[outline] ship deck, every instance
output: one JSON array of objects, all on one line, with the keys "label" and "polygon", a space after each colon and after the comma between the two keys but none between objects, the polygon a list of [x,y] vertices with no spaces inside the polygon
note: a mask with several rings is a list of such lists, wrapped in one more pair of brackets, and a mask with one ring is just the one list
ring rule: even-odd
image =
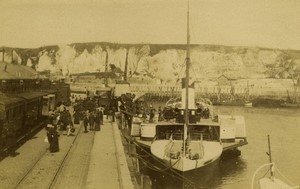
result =
[{"label": "ship deck", "polygon": [[[240,139],[236,139],[233,141],[227,142],[223,142],[223,152],[236,149],[237,148],[248,144],[247,140],[245,139],[247,138],[238,138]],[[134,140],[137,144],[146,149],[149,149],[150,151],[150,148],[152,141],[151,139],[142,139],[139,137],[134,137]]]}]

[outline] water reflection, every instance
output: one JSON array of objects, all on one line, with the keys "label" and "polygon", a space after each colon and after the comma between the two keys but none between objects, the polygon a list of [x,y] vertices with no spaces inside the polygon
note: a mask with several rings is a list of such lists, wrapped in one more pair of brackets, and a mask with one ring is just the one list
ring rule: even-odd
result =
[{"label": "water reflection", "polygon": [[219,173],[218,178],[215,179],[219,182],[215,186],[214,188],[222,188],[221,186],[230,184],[232,182],[236,182],[237,176],[243,174],[247,169],[247,165],[246,161],[239,156],[223,156],[221,159],[221,161],[219,167]]}]

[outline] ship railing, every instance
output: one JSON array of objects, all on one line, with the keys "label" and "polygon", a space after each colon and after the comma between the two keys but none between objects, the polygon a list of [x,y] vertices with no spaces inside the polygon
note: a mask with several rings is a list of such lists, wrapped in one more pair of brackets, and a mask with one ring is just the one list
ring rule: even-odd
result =
[{"label": "ship railing", "polygon": [[202,132],[192,131],[194,132],[190,133],[190,139],[193,140],[200,140],[202,139],[206,141],[213,141],[213,137],[210,135],[206,133]]},{"label": "ship railing", "polygon": [[183,133],[177,132],[173,133],[175,132],[166,132],[165,135],[166,139],[170,139],[170,138],[174,140],[183,140]]}]

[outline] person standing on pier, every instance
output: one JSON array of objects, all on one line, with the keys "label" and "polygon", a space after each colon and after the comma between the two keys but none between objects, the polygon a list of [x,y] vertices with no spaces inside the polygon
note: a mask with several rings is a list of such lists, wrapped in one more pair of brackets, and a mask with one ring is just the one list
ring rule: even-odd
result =
[{"label": "person standing on pier", "polygon": [[80,122],[80,114],[78,110],[76,110],[73,116],[74,116],[74,124],[79,124]]},{"label": "person standing on pier", "polygon": [[95,122],[95,129],[96,131],[100,131],[101,130],[100,123],[101,122],[100,117],[100,113],[99,109],[97,109],[94,120]]},{"label": "person standing on pier", "polygon": [[162,121],[163,117],[162,119],[162,111],[161,106],[159,106],[158,111],[158,121]]},{"label": "person standing on pier", "polygon": [[75,130],[73,122],[71,113],[68,111],[69,113],[69,118],[68,116],[69,121],[68,119],[69,125],[66,127],[68,127],[67,136],[68,136],[72,133],[74,132],[72,131],[76,131]]},{"label": "person standing on pier", "polygon": [[89,120],[90,130],[94,130],[95,121],[95,117],[94,112],[91,112],[89,116]]},{"label": "person standing on pier", "polygon": [[8,127],[6,129],[6,140],[9,154],[14,157],[16,154],[15,150],[16,148],[16,132],[13,125],[8,125]]},{"label": "person standing on pier", "polygon": [[149,122],[152,123],[154,122],[155,113],[155,109],[153,107],[151,103],[150,108],[150,113]]},{"label": "person standing on pier", "polygon": [[84,115],[83,122],[85,131],[84,129],[85,134],[86,133],[88,132],[87,128],[89,123],[89,113],[87,110],[86,113]]},{"label": "person standing on pier", "polygon": [[100,125],[103,125],[104,111],[103,107],[100,107],[99,111],[100,121]]},{"label": "person standing on pier", "polygon": [[115,112],[116,110],[114,106],[112,106],[111,114],[112,120],[112,122],[115,122]]},{"label": "person standing on pier", "polygon": [[49,145],[50,143],[49,150],[51,153],[58,152],[59,150],[58,134],[56,128],[57,127],[51,124],[48,124],[47,127],[47,134]]}]

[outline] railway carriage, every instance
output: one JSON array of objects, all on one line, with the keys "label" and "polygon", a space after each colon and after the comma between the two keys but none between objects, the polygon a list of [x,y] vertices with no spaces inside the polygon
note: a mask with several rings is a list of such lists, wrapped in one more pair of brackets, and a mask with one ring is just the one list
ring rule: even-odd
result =
[{"label": "railway carriage", "polygon": [[[62,91],[60,87],[58,87],[54,90],[47,87],[48,89],[22,92],[23,93],[1,93],[0,96],[0,156],[5,151],[7,151],[14,143],[26,138],[28,135],[37,130],[42,126],[45,120],[50,114],[56,108],[59,103],[63,102],[67,102],[69,99],[69,85],[64,85],[66,86],[61,85],[63,89]],[[10,141],[16,141],[13,143]]]},{"label": "railway carriage", "polygon": [[0,62],[0,155],[14,146],[16,142],[25,141],[21,139],[27,139],[27,136],[37,131],[42,127],[46,117],[44,116],[49,116],[49,111],[53,111],[60,103],[68,104],[70,95],[70,85],[63,82],[62,80],[53,82],[31,68],[23,65],[13,64],[12,63]]},{"label": "railway carriage", "polygon": [[48,95],[48,93],[46,92],[42,92],[35,91],[31,92],[23,93],[16,95],[17,96],[24,99],[25,101],[25,110],[26,108],[25,116],[24,127],[25,129],[23,130],[30,132],[30,130],[34,128],[36,126],[43,121],[42,111],[43,107],[43,97]]},{"label": "railway carriage", "polygon": [[21,98],[9,96],[3,94],[1,95],[0,106],[0,150],[1,150],[10,146],[8,138],[11,137],[16,137],[20,136],[24,129],[23,126],[25,107],[25,100]]},{"label": "railway carriage", "polygon": [[[45,117],[42,112],[43,108],[43,97],[50,95],[45,92],[40,92],[34,91],[32,92],[23,93],[17,94],[1,94],[0,105],[0,152],[9,148],[15,144],[10,141],[18,141],[26,138],[30,134],[39,129],[43,124],[45,120]],[[49,96],[54,96],[53,94]]]}]

